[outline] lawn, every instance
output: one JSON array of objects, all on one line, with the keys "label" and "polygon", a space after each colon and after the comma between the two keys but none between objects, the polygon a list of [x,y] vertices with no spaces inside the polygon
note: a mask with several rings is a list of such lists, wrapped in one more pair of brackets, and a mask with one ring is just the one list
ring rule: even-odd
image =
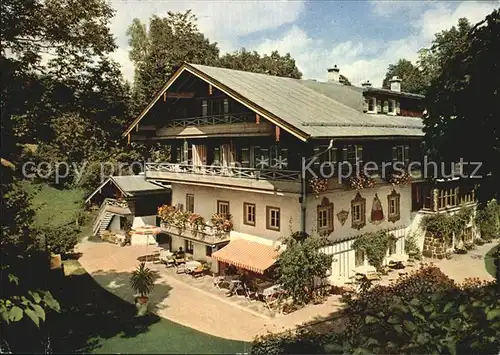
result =
[{"label": "lawn", "polygon": [[490,250],[486,253],[485,258],[485,266],[488,273],[495,277],[496,273],[496,267],[494,263],[494,260],[493,255],[498,248],[500,248],[500,246],[496,245],[498,246],[495,246]]},{"label": "lawn", "polygon": [[[101,287],[80,265],[76,260],[65,261],[65,270],[72,275],[64,277],[60,276],[53,280],[53,294],[61,305],[63,312],[49,314],[45,325],[40,328],[41,332],[30,332],[29,337],[24,336],[16,341],[15,350],[21,353],[40,352],[42,345],[49,337],[53,353],[179,353],[187,354],[208,353],[250,353],[250,343],[224,339],[197,331],[152,314],[137,318],[135,306],[114,295]],[[116,277],[115,273],[109,277]]]},{"label": "lawn", "polygon": [[57,189],[46,184],[35,184],[28,181],[23,181],[23,188],[34,195],[32,204],[36,211],[36,214],[34,222],[37,227],[49,226],[56,227],[68,224],[75,221],[83,206],[84,196],[84,191],[81,189]]}]

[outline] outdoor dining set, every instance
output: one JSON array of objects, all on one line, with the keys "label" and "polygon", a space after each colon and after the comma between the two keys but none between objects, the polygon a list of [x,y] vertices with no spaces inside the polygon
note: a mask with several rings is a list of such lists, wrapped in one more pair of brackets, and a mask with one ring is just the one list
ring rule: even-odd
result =
[{"label": "outdoor dining set", "polygon": [[226,289],[225,296],[227,297],[238,296],[245,297],[250,302],[255,301],[253,300],[263,301],[270,310],[274,303],[276,303],[282,293],[281,287],[270,281],[259,280],[247,281],[241,279],[243,279],[241,275],[236,274],[234,275],[215,276],[213,283],[214,287],[218,289]]},{"label": "outdoor dining set", "polygon": [[206,269],[202,263],[198,261],[192,260],[186,260],[186,254],[181,250],[175,253],[168,250],[161,250],[159,257],[159,261],[164,264],[168,267],[175,267],[178,274],[182,273],[189,274],[196,278],[199,277],[204,277]]}]

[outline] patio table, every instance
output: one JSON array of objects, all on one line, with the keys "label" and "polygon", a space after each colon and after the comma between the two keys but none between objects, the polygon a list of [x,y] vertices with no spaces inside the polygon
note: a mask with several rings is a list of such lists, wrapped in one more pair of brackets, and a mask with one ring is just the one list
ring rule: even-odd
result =
[{"label": "patio table", "polygon": [[281,286],[279,285],[273,285],[263,290],[262,295],[265,297],[269,297],[275,294],[280,292],[281,290]]},{"label": "patio table", "polygon": [[198,267],[202,266],[202,264],[200,262],[196,261],[189,261],[185,263],[185,268],[187,272],[191,272]]}]

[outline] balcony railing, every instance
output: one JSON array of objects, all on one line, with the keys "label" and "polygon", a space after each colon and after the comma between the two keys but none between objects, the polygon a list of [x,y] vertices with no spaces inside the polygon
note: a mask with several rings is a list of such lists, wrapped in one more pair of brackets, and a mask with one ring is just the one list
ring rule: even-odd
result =
[{"label": "balcony railing", "polygon": [[227,124],[240,123],[253,122],[255,115],[251,113],[233,114],[227,114],[215,115],[195,117],[183,118],[178,118],[170,120],[166,123],[165,127],[168,128],[175,127],[198,126],[208,125]]},{"label": "balcony railing", "polygon": [[300,171],[288,170],[259,169],[239,167],[233,167],[214,165],[204,165],[196,166],[189,164],[161,163],[145,163],[145,172],[151,172],[184,173],[190,174],[214,176],[222,176],[260,180],[269,180],[292,181],[296,182],[300,181],[301,176]]},{"label": "balcony railing", "polygon": [[185,238],[204,242],[208,244],[215,244],[227,241],[230,239],[230,232],[217,232],[215,228],[210,225],[205,225],[205,230],[196,232],[188,226],[183,230],[180,231],[175,227],[162,222],[160,225],[161,229],[166,232],[175,234]]}]

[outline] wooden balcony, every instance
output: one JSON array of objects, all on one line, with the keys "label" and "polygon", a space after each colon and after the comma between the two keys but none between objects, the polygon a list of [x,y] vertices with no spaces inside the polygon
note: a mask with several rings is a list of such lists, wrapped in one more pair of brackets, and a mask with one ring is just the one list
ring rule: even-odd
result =
[{"label": "wooden balcony", "polygon": [[287,170],[260,169],[237,167],[233,167],[210,165],[194,166],[190,164],[160,163],[145,163],[145,175],[147,179],[163,180],[171,182],[186,183],[191,183],[203,185],[217,185],[273,191],[278,191],[294,193],[300,193],[301,183],[301,171]]},{"label": "wooden balcony", "polygon": [[205,226],[205,231],[201,232],[194,232],[188,225],[185,230],[180,233],[178,229],[165,223],[160,223],[160,227],[165,233],[173,234],[186,239],[197,241],[204,243],[208,245],[214,245],[226,242],[230,240],[230,232],[218,233],[215,230],[212,226],[208,225]]},{"label": "wooden balcony", "polygon": [[258,125],[255,121],[255,114],[251,113],[245,113],[241,114],[227,114],[207,116],[171,119],[167,121],[165,126],[157,129],[155,137],[166,138],[212,137],[233,136],[271,136],[274,132],[272,124],[266,121],[261,121]]}]

